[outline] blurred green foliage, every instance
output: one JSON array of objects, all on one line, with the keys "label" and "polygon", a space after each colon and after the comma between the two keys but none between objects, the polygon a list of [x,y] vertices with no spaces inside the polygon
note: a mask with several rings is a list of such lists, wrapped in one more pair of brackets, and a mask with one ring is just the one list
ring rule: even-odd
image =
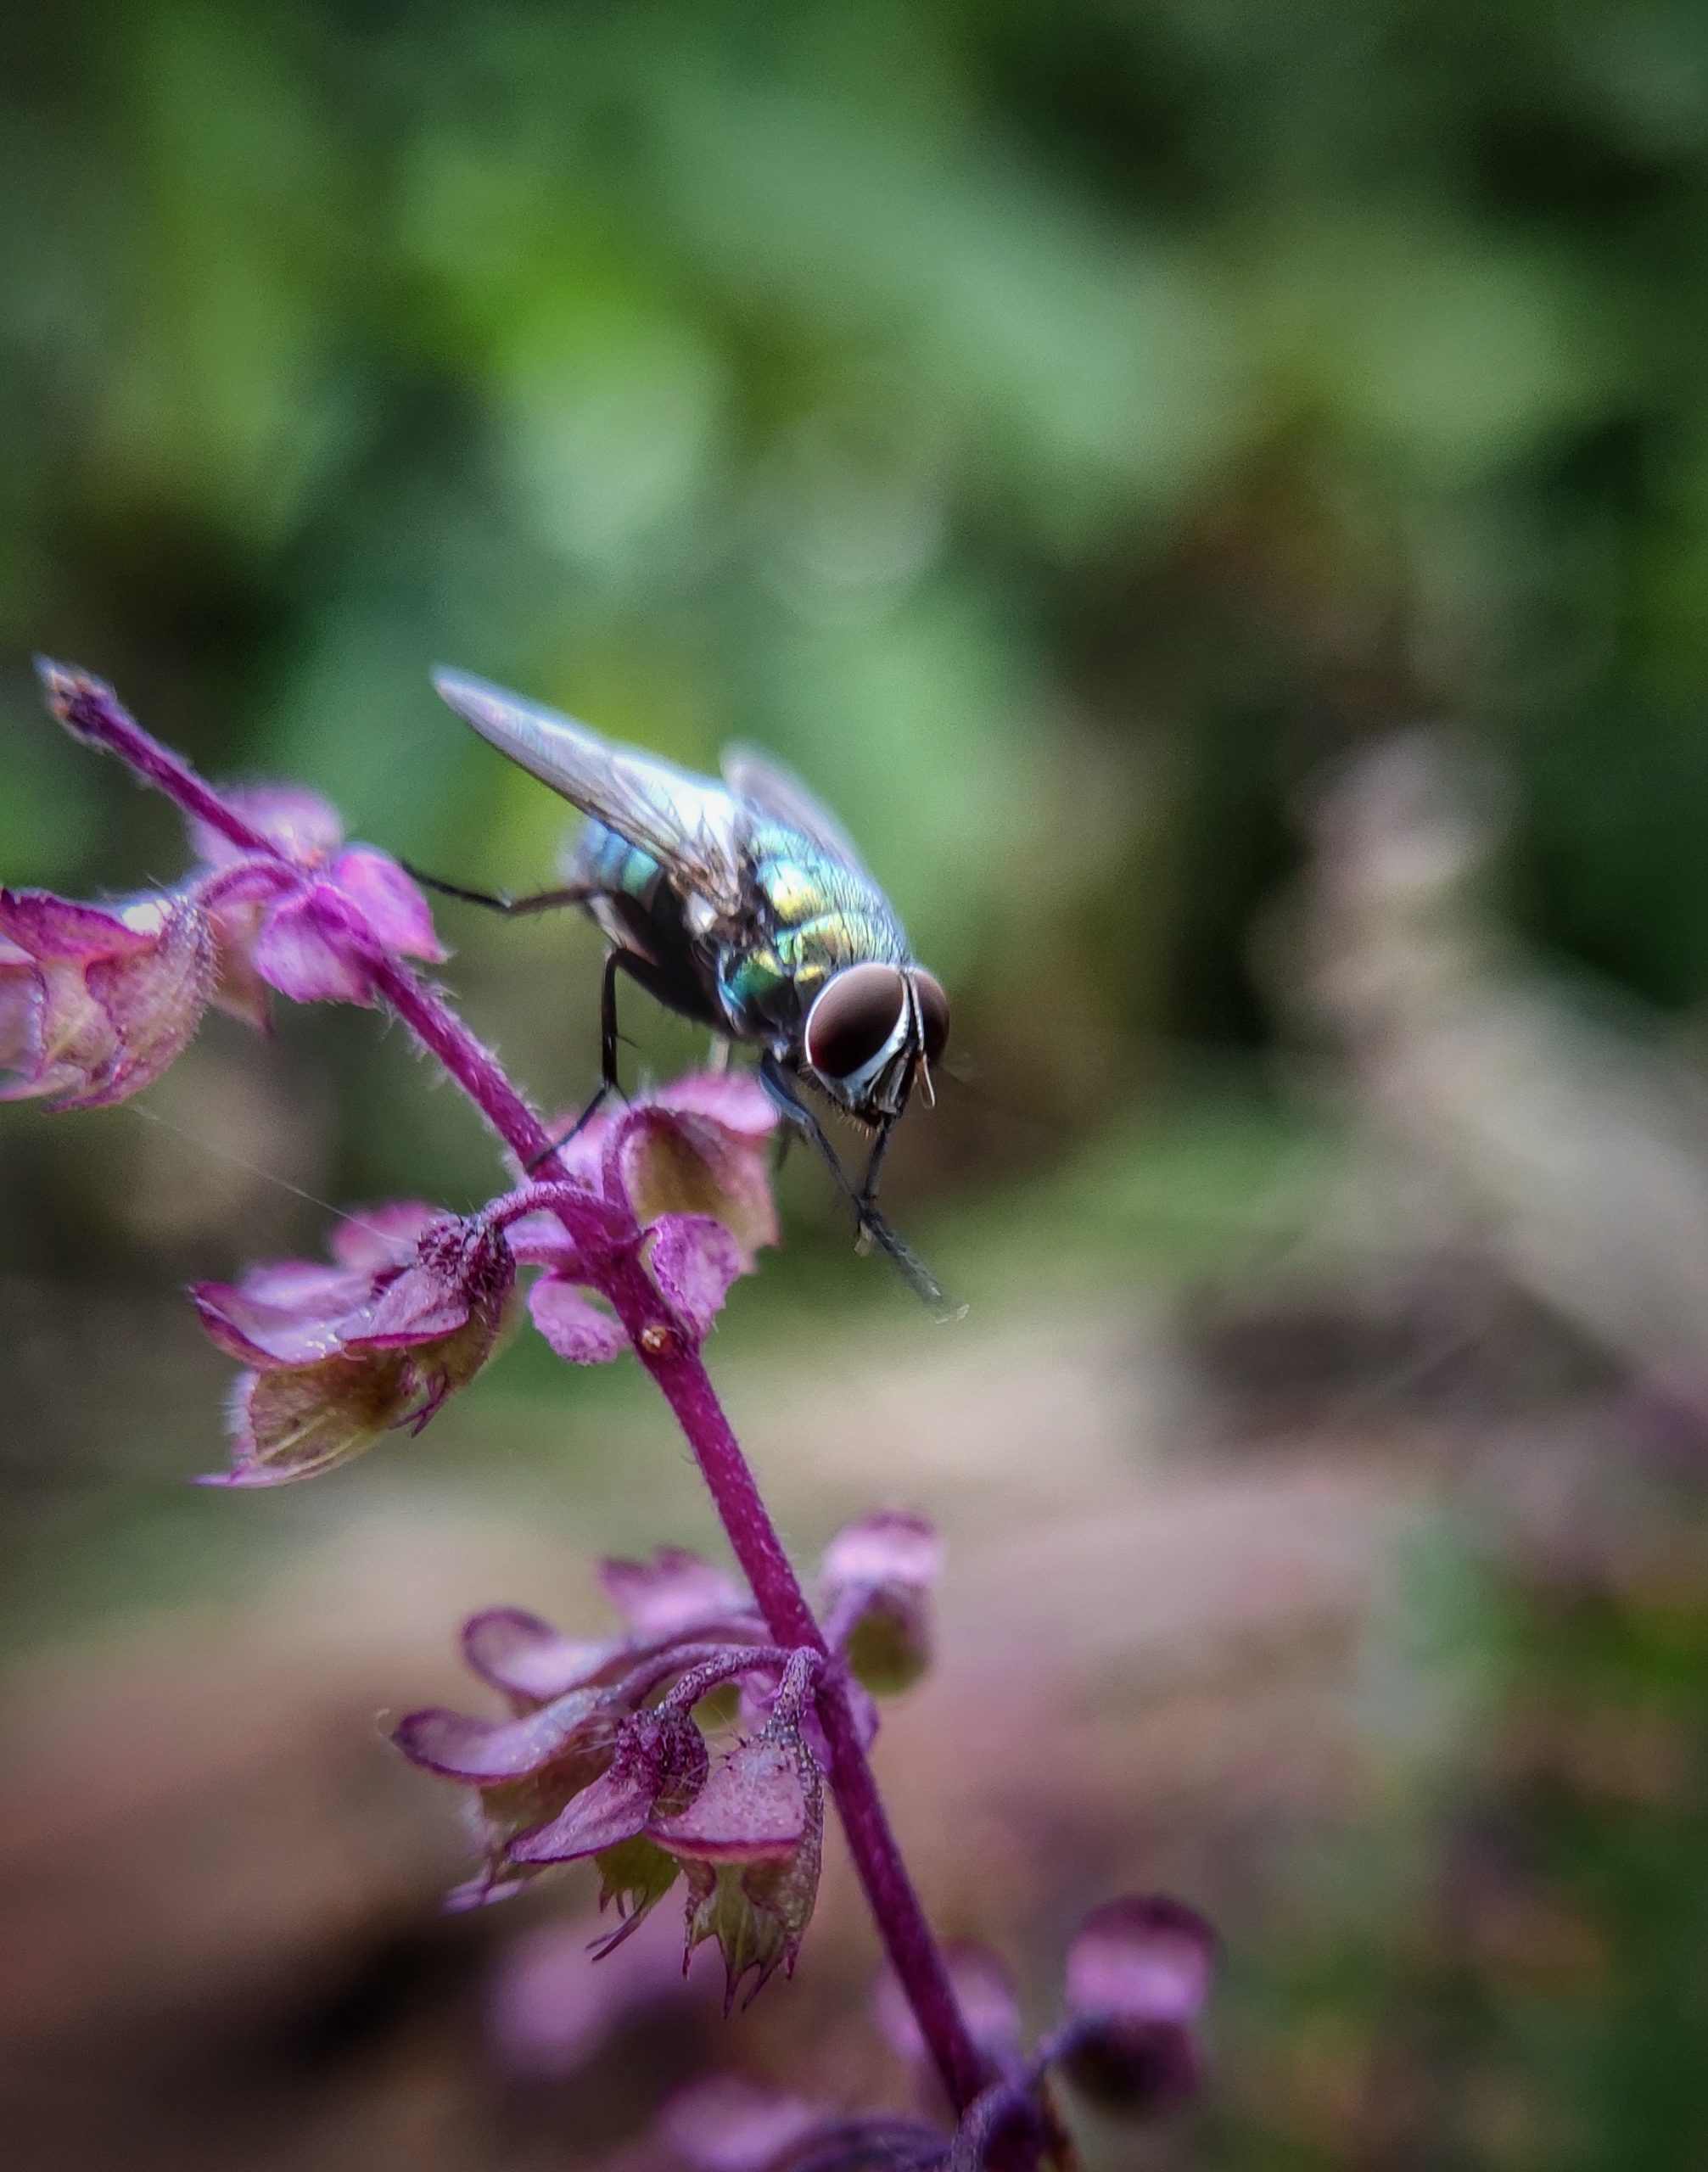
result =
[{"label": "blurred green foliage", "polygon": [[526,882],[546,867],[560,810],[438,713],[424,679],[436,656],[492,673],[669,754],[704,763],[734,731],[773,742],[842,806],[947,977],[988,1065],[1066,1122],[1119,1095],[1152,1036],[1250,1043],[1267,1030],[1244,954],[1252,912],[1287,863],[1287,795],[1324,752],[1401,714],[1448,712],[1504,736],[1534,788],[1526,895],[1543,927],[1655,996],[1688,1001],[1708,977],[1708,753],[1699,718],[1708,637],[1708,399],[1700,367],[1708,218],[1708,18],[1690,4],[1254,6],[1246,0],[963,5],[197,5],[10,10],[0,83],[0,388],[9,456],[0,487],[0,637],[12,654],[0,861],[15,876],[91,884],[109,875],[133,803],[33,725],[21,658],[40,646],[88,661],[215,767],[295,771],[333,792],[362,831],[467,877]]}]

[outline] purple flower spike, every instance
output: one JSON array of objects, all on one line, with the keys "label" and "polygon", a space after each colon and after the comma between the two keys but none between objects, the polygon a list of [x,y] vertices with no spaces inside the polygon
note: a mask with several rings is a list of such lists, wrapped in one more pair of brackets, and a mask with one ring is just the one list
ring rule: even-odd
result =
[{"label": "purple flower spike", "polygon": [[276,1485],[316,1475],[359,1453],[386,1432],[406,1425],[418,1432],[451,1393],[468,1385],[491,1356],[506,1323],[514,1283],[514,1263],[501,1232],[423,1206],[402,1204],[343,1224],[333,1240],[337,1265],[290,1261],[252,1270],[239,1285],[199,1284],[190,1294],[213,1341],[249,1368],[234,1388],[231,1413],[232,1469],[204,1482],[240,1486]]},{"label": "purple flower spike", "polygon": [[199,1024],[215,986],[215,940],[208,919],[192,894],[159,894],[106,907],[76,904],[40,892],[0,892],[0,1060],[17,1075],[0,1087],[0,1100],[51,1095],[58,1110],[94,1108],[122,1100],[154,1082],[184,1050]]},{"label": "purple flower spike", "polygon": [[1086,2096],[1110,2110],[1136,2113],[1168,2109],[1196,2091],[1202,2063],[1193,2027],[1208,1999],[1216,1962],[1216,1934],[1203,1917],[1185,1905],[1162,1895],[1128,1895],[1104,1905],[1087,1917],[1068,1950],[1065,2000],[1070,2024],[1062,2068]]},{"label": "purple flower spike", "polygon": [[827,1639],[845,1658],[858,1680],[875,1693],[895,1693],[914,1684],[929,1666],[932,1650],[932,1592],[943,1568],[943,1545],[933,1526],[924,1517],[903,1510],[879,1510],[858,1520],[839,1531],[825,1552],[820,1573]]}]

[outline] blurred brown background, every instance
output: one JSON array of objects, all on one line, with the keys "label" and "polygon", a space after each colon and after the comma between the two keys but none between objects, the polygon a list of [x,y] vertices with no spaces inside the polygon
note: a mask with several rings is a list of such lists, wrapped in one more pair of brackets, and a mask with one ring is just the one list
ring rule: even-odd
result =
[{"label": "blurred brown background", "polygon": [[[1093,2165],[1681,2168],[1708,2161],[1708,1154],[1700,1023],[1707,976],[1708,17],[1682,2],[1263,7],[1255,1],[804,6],[71,3],[0,17],[0,875],[87,896],[177,871],[175,821],[40,718],[29,652],[83,662],[215,774],[294,775],[335,798],[356,833],[467,883],[548,880],[563,809],[473,742],[429,693],[434,660],[482,671],[690,764],[736,734],[769,742],[843,810],[955,1001],[958,1081],[905,1128],[888,1198],[970,1317],[937,1329],[847,1236],[803,1156],[781,1184],[789,1243],[725,1314],[714,1365],[794,1543],[880,1497],[927,1509],[951,1542],[938,1671],[889,1717],[880,1769],[935,1913],[1007,1951],[1042,2022],[1075,1913],[1120,1884],[1171,1885],[1212,1912],[1229,1943],[1212,2087],[1188,2119],[1140,2140],[1087,2126]],[[574,1377],[522,1341],[427,1434],[312,1487],[231,1498],[181,1483],[219,1462],[223,1364],[199,1340],[178,1285],[320,1242],[323,1200],[484,1198],[496,1173],[479,1125],[371,1016],[288,1014],[271,1045],[221,1020],[142,1104],[59,1122],[25,1105],[0,1121],[1,1430],[0,2113],[30,2168],[513,2168],[620,2162],[670,2088],[728,2061],[842,2102],[898,2085],[864,2012],[875,1949],[838,1861],[798,1978],[726,2029],[658,1949],[587,1990],[576,1879],[474,1920],[436,1912],[462,1860],[452,1803],[385,1748],[377,1716],[469,1690],[449,1656],[459,1612],[503,1599],[594,1627],[593,1558],[715,1536],[664,1414],[626,1373]],[[578,921],[501,923],[446,905],[456,995],[542,1100],[574,1105],[593,1078],[597,942]],[[631,1065],[663,1073],[698,1046],[636,1002]]]}]

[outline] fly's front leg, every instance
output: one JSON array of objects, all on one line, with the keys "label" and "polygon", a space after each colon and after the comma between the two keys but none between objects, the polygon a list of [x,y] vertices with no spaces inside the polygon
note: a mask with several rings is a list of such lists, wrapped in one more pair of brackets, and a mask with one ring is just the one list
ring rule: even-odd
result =
[{"label": "fly's front leg", "polygon": [[875,1211],[876,1187],[881,1166],[887,1152],[895,1122],[895,1117],[888,1117],[882,1122],[873,1144],[859,1196],[864,1211]]},{"label": "fly's front leg", "polygon": [[861,1238],[875,1240],[914,1290],[940,1319],[956,1316],[938,1281],[864,1192],[854,1188],[815,1114],[800,1097],[794,1082],[770,1050],[760,1059],[758,1072],[760,1082],[785,1120],[812,1140],[854,1212]]}]

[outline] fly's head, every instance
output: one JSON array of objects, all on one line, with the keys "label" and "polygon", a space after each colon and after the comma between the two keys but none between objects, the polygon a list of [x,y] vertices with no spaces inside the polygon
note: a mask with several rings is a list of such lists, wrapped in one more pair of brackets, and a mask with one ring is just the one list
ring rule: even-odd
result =
[{"label": "fly's head", "polygon": [[871,961],[843,967],[827,981],[808,1010],[803,1032],[803,1052],[807,1074],[827,1097],[865,1126],[887,1128],[904,1110],[917,1079],[930,1096],[930,1069],[944,1051],[950,1026],[948,998],[936,977],[917,966]]}]

